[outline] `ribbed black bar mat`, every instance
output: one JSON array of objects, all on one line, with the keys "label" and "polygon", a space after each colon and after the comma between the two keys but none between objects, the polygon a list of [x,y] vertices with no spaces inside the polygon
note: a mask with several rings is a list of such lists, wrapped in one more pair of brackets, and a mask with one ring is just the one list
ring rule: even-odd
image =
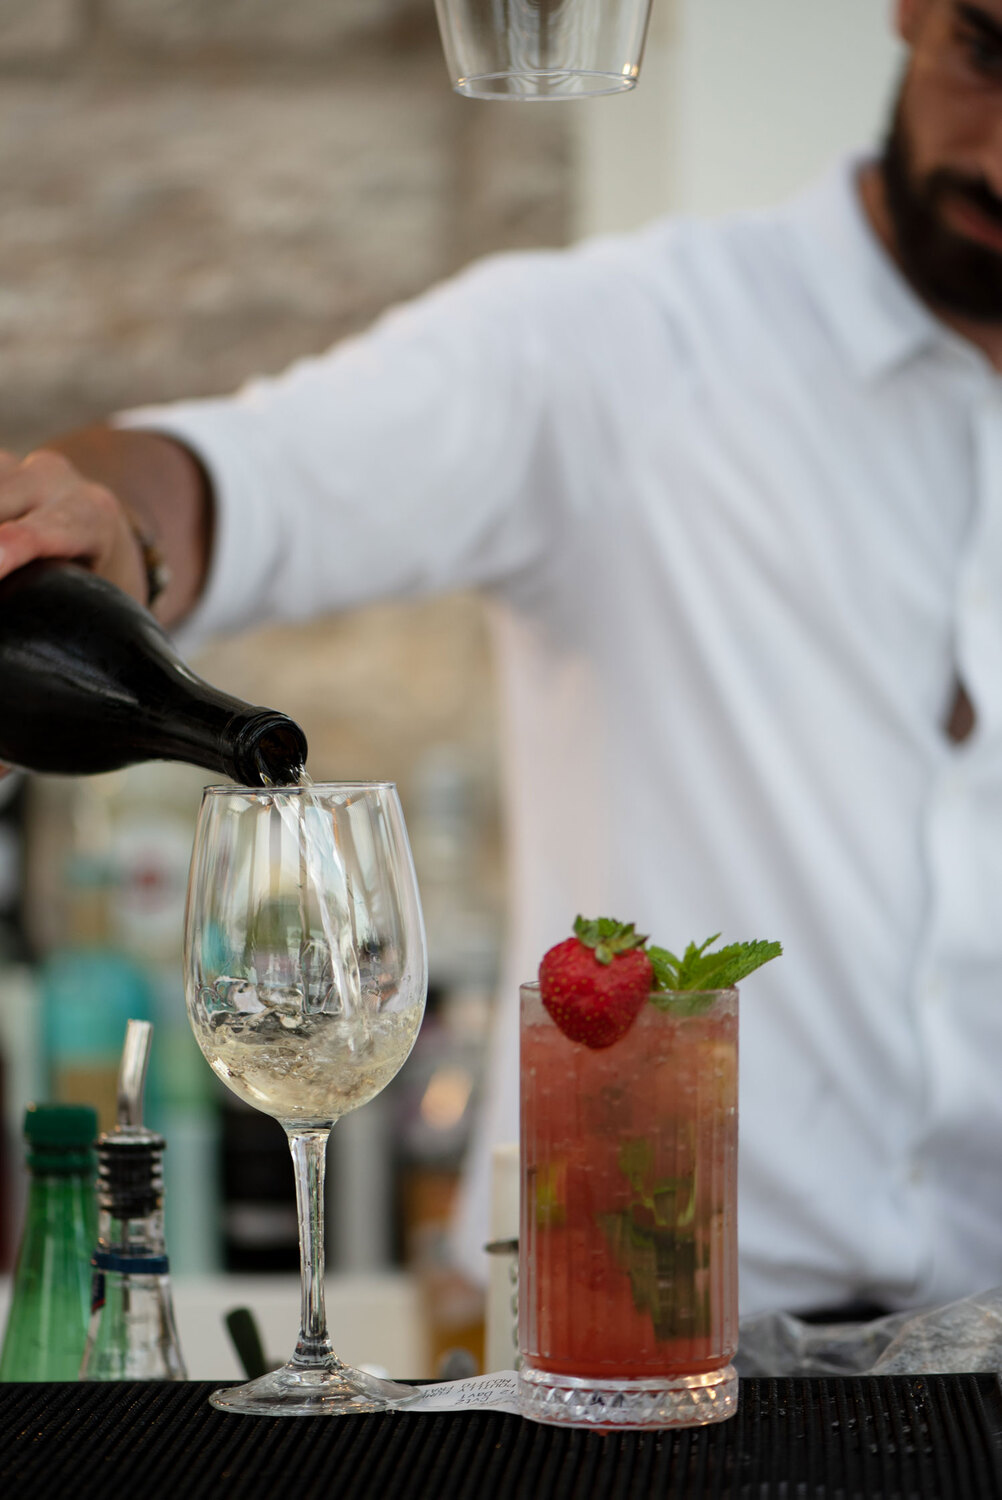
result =
[{"label": "ribbed black bar mat", "polygon": [[742,1382],[739,1414],[720,1426],[677,1433],[602,1435],[542,1427],[511,1416],[487,1413],[295,1419],[250,1418],[219,1414],[206,1404],[211,1384],[0,1385],[0,1497],[4,1500],[109,1500],[169,1496],[173,1500],[262,1500],[266,1497],[343,1500],[627,1500],[730,1497],[745,1500],[1002,1500],[1002,1399],[996,1376],[749,1380]]}]

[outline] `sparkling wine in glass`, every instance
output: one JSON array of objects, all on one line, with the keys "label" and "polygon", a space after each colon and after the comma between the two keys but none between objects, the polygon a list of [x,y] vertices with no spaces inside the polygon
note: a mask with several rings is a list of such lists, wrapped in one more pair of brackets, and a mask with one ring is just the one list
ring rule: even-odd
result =
[{"label": "sparkling wine in glass", "polygon": [[328,1137],[336,1119],[374,1098],[398,1072],[412,1048],[423,1015],[427,986],[427,961],[422,917],[409,844],[396,789],[389,783],[312,784],[259,790],[228,786],[206,788],[195,833],[185,921],[185,985],[189,1018],[200,1049],[219,1078],[245,1102],[277,1118],[288,1134],[295,1170],[302,1276],[301,1326],[295,1352],[283,1367],[243,1386],[216,1391],[209,1400],[222,1410],[264,1415],[342,1414],[387,1409],[414,1394],[410,1389],[348,1367],[335,1355],[327,1332],[324,1299],[324,1170]]}]

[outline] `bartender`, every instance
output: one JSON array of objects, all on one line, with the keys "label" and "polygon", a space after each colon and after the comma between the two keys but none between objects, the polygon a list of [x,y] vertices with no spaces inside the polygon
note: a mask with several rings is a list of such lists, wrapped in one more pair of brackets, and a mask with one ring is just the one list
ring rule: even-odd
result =
[{"label": "bartender", "polygon": [[1002,0],[898,0],[897,21],[909,58],[880,158],[846,162],[797,201],[770,213],[709,223],[661,221],[640,232],[570,249],[494,257],[384,317],[366,334],[229,396],[131,412],[0,465],[0,576],[39,555],[78,558],[199,636],[476,584],[490,600],[504,705],[511,932],[493,1042],[490,1092],[471,1160],[457,1243],[468,1267],[481,1270],[488,1145],[517,1135],[516,990],[579,910],[630,919],[670,948],[707,937],[782,939],[786,956],[747,984],[742,1037],[741,1274],[743,1310],[843,1311],[943,1303],[1002,1281],[1002,384]]}]

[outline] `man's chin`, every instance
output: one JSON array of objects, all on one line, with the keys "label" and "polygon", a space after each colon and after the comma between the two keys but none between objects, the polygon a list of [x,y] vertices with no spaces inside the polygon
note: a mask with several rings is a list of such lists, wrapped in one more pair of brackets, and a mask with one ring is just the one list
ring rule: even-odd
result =
[{"label": "man's chin", "polygon": [[972,289],[969,284],[962,287],[941,280],[932,284],[923,295],[936,314],[945,319],[972,324],[997,326],[1002,324],[1002,288],[996,275],[989,290]]},{"label": "man's chin", "polygon": [[899,242],[902,268],[917,294],[939,315],[989,324],[1002,323],[1002,239],[997,251],[963,236],[951,226],[948,231],[943,224],[938,233],[930,232],[919,246],[916,236],[908,245]]}]

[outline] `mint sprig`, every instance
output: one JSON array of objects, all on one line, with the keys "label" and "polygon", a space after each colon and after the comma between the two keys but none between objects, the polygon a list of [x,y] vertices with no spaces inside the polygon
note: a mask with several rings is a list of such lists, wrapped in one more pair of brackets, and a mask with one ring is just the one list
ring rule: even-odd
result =
[{"label": "mint sprig", "polygon": [[764,964],[782,953],[781,943],[760,940],[726,945],[712,953],[707,950],[721,937],[719,933],[710,937],[701,945],[689,944],[681,959],[667,949],[653,946],[647,950],[653,969],[655,985],[658,991],[681,992],[720,990],[734,986]]}]

